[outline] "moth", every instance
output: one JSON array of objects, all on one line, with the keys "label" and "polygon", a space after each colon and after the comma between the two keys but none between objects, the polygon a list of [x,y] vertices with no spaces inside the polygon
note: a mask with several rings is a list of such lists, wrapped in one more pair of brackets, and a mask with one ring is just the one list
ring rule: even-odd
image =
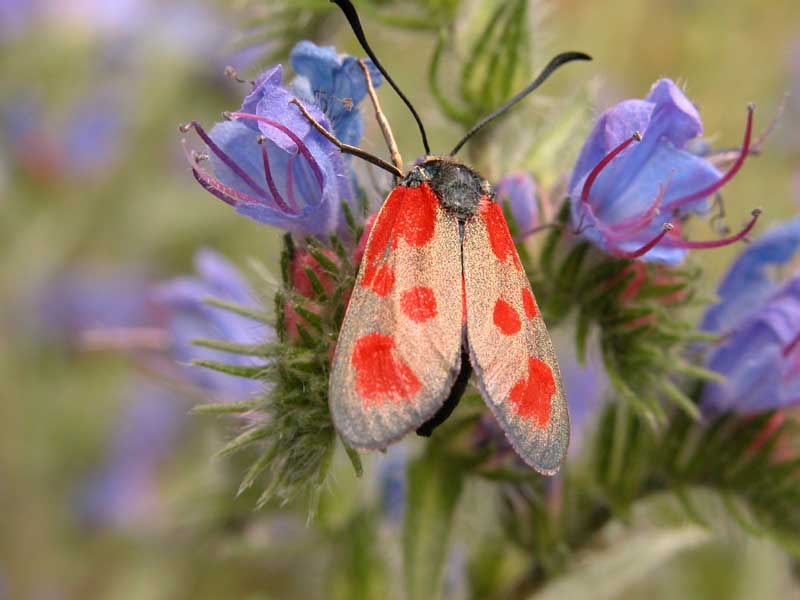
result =
[{"label": "moth", "polygon": [[[412,106],[378,62],[366,41],[357,14],[348,0],[332,0],[342,9],[359,41],[378,69],[411,109],[421,131],[427,156],[405,174],[387,124],[383,129],[393,155],[393,165],[325,135],[343,151],[360,156],[392,172],[397,182],[379,212],[370,233],[334,353],[329,388],[329,405],[336,429],[348,444],[361,449],[381,449],[412,430],[426,436],[452,412],[472,373],[481,394],[521,459],[542,474],[555,474],[565,457],[569,438],[569,419],[562,381],[553,347],[516,249],[502,209],[488,180],[455,158],[456,152],[472,135],[540,85],[561,63],[590,57],[575,52],[558,55],[528,87],[473,127],[447,156],[431,156],[423,126]],[[380,108],[364,67],[371,98],[380,119]]]}]

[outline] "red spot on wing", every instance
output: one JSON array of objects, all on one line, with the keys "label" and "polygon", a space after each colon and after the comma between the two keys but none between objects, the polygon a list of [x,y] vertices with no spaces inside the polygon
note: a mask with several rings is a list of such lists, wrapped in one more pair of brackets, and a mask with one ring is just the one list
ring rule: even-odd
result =
[{"label": "red spot on wing", "polygon": [[395,357],[393,336],[373,333],[361,337],[356,340],[351,358],[356,377],[356,389],[362,398],[365,407],[379,406],[387,402],[397,402],[411,399],[421,387],[419,380],[405,363]]},{"label": "red spot on wing", "polygon": [[433,290],[429,287],[417,286],[404,291],[401,296],[400,304],[402,310],[413,322],[422,323],[437,316],[437,305],[435,296]]},{"label": "red spot on wing", "polygon": [[534,318],[538,313],[538,308],[532,293],[530,289],[525,286],[522,290],[522,300],[525,314],[528,319]]},{"label": "red spot on wing", "polygon": [[394,285],[395,279],[394,269],[391,266],[383,264],[376,272],[372,281],[372,290],[379,296],[384,297],[389,294]]},{"label": "red spot on wing", "polygon": [[394,189],[385,202],[373,226],[364,256],[363,273],[360,284],[364,287],[372,287],[373,291],[380,296],[385,296],[390,292],[394,283],[394,271],[387,266],[382,266],[392,249],[396,248],[400,238],[404,239],[409,246],[421,247],[428,243],[433,237],[435,231],[437,198],[430,188],[424,184],[416,188],[401,186]]},{"label": "red spot on wing", "polygon": [[509,303],[502,299],[498,299],[495,304],[493,312],[493,322],[504,335],[510,336],[516,334],[521,329],[521,320],[517,311]]},{"label": "red spot on wing", "polygon": [[392,233],[405,198],[404,187],[398,187],[393,190],[386,200],[373,226],[365,255],[368,264],[374,264],[384,255],[387,245],[392,237]]},{"label": "red spot on wing", "polygon": [[482,200],[479,209],[480,213],[484,220],[489,238],[491,248],[495,256],[502,262],[506,262],[510,259],[518,270],[522,268],[504,216],[501,208],[497,203],[486,200]]},{"label": "red spot on wing", "polygon": [[438,204],[438,199],[430,187],[426,184],[422,184],[416,188],[399,188],[405,190],[403,207],[397,218],[393,247],[397,246],[399,238],[403,238],[411,246],[421,247],[425,245],[433,238],[436,219],[436,208]]},{"label": "red spot on wing", "polygon": [[509,396],[516,412],[519,416],[533,421],[538,428],[545,428],[550,420],[551,400],[556,390],[554,378],[550,367],[542,361],[536,358],[528,357],[528,376],[520,380],[512,387]]}]

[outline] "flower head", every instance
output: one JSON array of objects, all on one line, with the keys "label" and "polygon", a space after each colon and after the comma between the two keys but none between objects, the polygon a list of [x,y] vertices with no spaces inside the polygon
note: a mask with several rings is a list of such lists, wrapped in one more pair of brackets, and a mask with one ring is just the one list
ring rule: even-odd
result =
[{"label": "flower head", "polygon": [[800,272],[788,273],[781,277],[781,270],[792,271],[792,263],[800,254],[800,216],[770,230],[743,252],[730,268],[718,289],[720,302],[708,310],[703,321],[703,329],[724,335],[723,340],[709,355],[708,366],[726,377],[724,382],[707,384],[702,399],[703,410],[709,415],[730,410],[747,413],[784,407],[800,403]]},{"label": "flower head", "polygon": [[537,195],[537,185],[533,178],[527,172],[517,172],[503,177],[495,184],[496,199],[500,202],[508,202],[510,210],[519,233],[523,235],[531,231],[539,225],[539,209]]},{"label": "flower head", "polygon": [[[229,113],[230,121],[217,124],[208,135],[198,123],[193,122],[181,129],[194,128],[207,146],[214,174],[207,173],[200,164],[201,155],[191,154],[190,159],[195,177],[204,188],[246,216],[300,235],[321,235],[344,229],[341,203],[354,201],[349,163],[335,145],[318,132],[292,101],[298,98],[317,122],[349,143],[357,142],[364,128],[354,104],[366,94],[366,84],[357,80],[358,66],[355,59],[338,57],[331,48],[319,48],[307,41],[296,46],[292,54],[293,63],[301,76],[295,84],[296,93],[283,86],[281,65],[272,66],[259,76],[237,112]],[[348,99],[337,96],[347,93]]]},{"label": "flower head", "polygon": [[614,255],[670,264],[682,262],[688,248],[714,247],[741,239],[754,224],[756,215],[745,231],[726,239],[709,242],[690,242],[682,238],[675,222],[692,213],[705,214],[710,208],[708,199],[737,172],[749,150],[753,110],[748,111],[748,121],[743,147],[737,160],[724,176],[708,160],[690,152],[686,145],[702,134],[703,128],[697,109],[670,79],[661,79],[655,83],[645,100],[627,100],[619,103],[603,114],[583,146],[569,183],[573,225],[594,244]]}]

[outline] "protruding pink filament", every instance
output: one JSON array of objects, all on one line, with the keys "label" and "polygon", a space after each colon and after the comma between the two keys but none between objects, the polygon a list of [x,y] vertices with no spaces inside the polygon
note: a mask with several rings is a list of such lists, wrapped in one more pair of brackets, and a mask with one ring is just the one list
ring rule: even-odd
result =
[{"label": "protruding pink filament", "polygon": [[263,196],[267,195],[266,190],[252,179],[242,168],[237,165],[233,159],[220,148],[205,131],[201,125],[196,121],[192,121],[180,128],[183,133],[190,129],[194,129],[202,140],[214,154],[254,191]]},{"label": "protruding pink filament", "polygon": [[236,119],[249,119],[264,123],[281,131],[294,142],[297,147],[299,152],[307,159],[321,190],[323,189],[323,175],[319,167],[308,148],[298,136],[288,128],[282,124],[262,116],[252,114],[237,112],[233,112],[228,115]]},{"label": "protruding pink filament", "polygon": [[666,209],[671,210],[678,208],[712,195],[734,177],[743,164],[750,151],[750,145],[752,132],[754,107],[751,104],[747,109],[748,113],[746,126],[743,143],[737,159],[731,167],[720,179],[708,186],[698,191],[671,201],[665,207]]},{"label": "protruding pink filament", "polygon": [[651,240],[639,248],[633,251],[627,251],[617,248],[613,250],[614,254],[620,258],[633,259],[639,258],[648,252],[653,248],[673,229],[673,225],[670,223],[665,223],[661,232]]},{"label": "protruding pink filament", "polygon": [[611,239],[623,240],[632,237],[650,225],[653,219],[659,212],[659,210],[669,184],[669,179],[667,182],[659,186],[659,192],[649,208],[645,212],[630,219],[610,226],[607,226],[601,223],[604,234]]},{"label": "protruding pink filament", "polygon": [[260,137],[258,141],[260,146],[262,156],[262,160],[267,184],[274,200],[280,209],[287,213],[291,212],[288,206],[280,194],[271,172],[267,149],[266,148],[266,138]]},{"label": "protruding pink filament", "polygon": [[752,218],[744,228],[734,235],[716,240],[702,241],[701,242],[677,239],[672,244],[682,248],[691,249],[705,249],[716,248],[732,244],[742,239],[751,231],[758,219],[761,213],[761,209],[754,209],[752,212]]},{"label": "protruding pink filament", "polygon": [[639,141],[643,138],[639,132],[635,132],[632,136],[614,148],[591,170],[584,183],[581,194],[581,203],[588,203],[590,191],[595,181],[603,169],[618,155],[622,152],[634,141]]},{"label": "protruding pink filament", "polygon": [[182,140],[183,149],[186,156],[192,167],[192,171],[194,176],[201,186],[215,196],[230,205],[235,207],[240,203],[265,205],[264,201],[234,189],[224,184],[210,175],[200,167],[195,156],[188,150],[185,140]]},{"label": "protruding pink filament", "polygon": [[788,357],[800,344],[800,330],[794,337],[782,350],[782,357]]},{"label": "protruding pink filament", "polygon": [[286,178],[286,186],[289,203],[291,205],[293,212],[298,212],[298,206],[294,192],[294,179],[293,168],[296,155],[291,155],[287,161]]}]

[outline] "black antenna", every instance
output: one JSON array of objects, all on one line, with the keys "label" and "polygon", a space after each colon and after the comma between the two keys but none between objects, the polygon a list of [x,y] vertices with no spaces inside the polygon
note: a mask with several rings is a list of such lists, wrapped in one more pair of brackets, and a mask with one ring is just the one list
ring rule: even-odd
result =
[{"label": "black antenna", "polygon": [[348,0],[329,0],[341,9],[348,21],[355,35],[362,47],[374,64],[408,107],[417,123],[421,134],[422,140],[426,155],[430,155],[430,150],[425,130],[420,118],[414,107],[388,74],[375,55],[368,43],[364,33],[357,13],[352,3]]},{"label": "black antenna", "polygon": [[581,52],[566,52],[558,55],[553,58],[531,84],[509,100],[492,113],[482,119],[468,131],[466,135],[460,140],[449,154],[451,156],[455,155],[460,149],[475,133],[507,111],[516,104],[537,88],[559,67],[568,62],[576,60],[593,60],[590,56]]}]

